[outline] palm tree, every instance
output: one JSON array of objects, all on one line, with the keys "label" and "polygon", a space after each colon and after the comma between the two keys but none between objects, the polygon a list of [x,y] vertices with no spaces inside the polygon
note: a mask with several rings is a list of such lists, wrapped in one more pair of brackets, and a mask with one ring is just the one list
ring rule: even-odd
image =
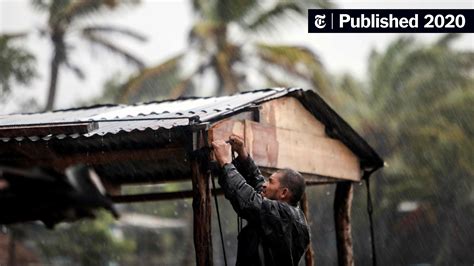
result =
[{"label": "palm tree", "polygon": [[36,59],[30,52],[19,46],[14,43],[17,39],[25,38],[26,34],[21,33],[19,34],[4,34],[0,35],[0,101],[4,99],[10,92],[13,83],[28,85],[33,78],[37,76],[35,68]]},{"label": "palm tree", "polygon": [[292,81],[296,80],[303,81],[325,93],[329,86],[326,73],[317,55],[307,48],[299,46],[281,45],[273,45],[255,41],[260,33],[274,30],[274,25],[287,18],[306,17],[308,8],[327,7],[331,5],[324,0],[309,1],[305,0],[277,1],[268,2],[264,5],[259,1],[250,0],[242,1],[193,0],[192,4],[197,20],[189,34],[189,50],[169,59],[157,66],[148,68],[129,80],[121,89],[119,98],[121,102],[133,102],[161,96],[172,97],[196,93],[197,83],[209,77],[214,77],[216,85],[214,93],[218,95],[230,94],[249,87],[249,82],[248,74],[258,72],[262,83],[266,86],[286,86]]},{"label": "palm tree", "polygon": [[80,21],[105,9],[113,9],[122,2],[115,0],[62,0],[58,1],[38,0],[33,0],[33,4],[41,10],[48,13],[48,28],[46,31],[50,39],[53,49],[53,53],[50,66],[50,78],[47,101],[45,110],[49,110],[53,109],[57,86],[60,68],[64,66],[74,71],[81,79],[85,76],[82,70],[70,62],[69,58],[72,46],[69,42],[67,37],[74,32],[79,32],[84,40],[88,41],[95,45],[103,47],[112,52],[123,57],[129,62],[141,69],[144,67],[143,62],[129,52],[125,50],[106,38],[106,34],[120,34],[141,41],[146,40],[143,36],[131,30],[113,26],[95,25],[89,26],[85,25],[81,25]]},{"label": "palm tree", "polygon": [[[403,37],[396,40],[382,53],[373,52],[369,61],[369,87],[357,92],[352,88],[357,87],[346,78],[344,87],[356,98],[359,106],[366,106],[359,111],[364,119],[357,124],[370,143],[374,144],[390,166],[382,175],[375,178],[376,201],[380,203],[378,210],[380,225],[378,243],[390,243],[385,246],[386,256],[381,256],[386,262],[406,264],[413,262],[409,253],[413,250],[418,251],[415,255],[435,264],[465,264],[470,251],[462,246],[469,246],[470,228],[474,225],[469,217],[473,215],[474,203],[471,192],[474,188],[473,145],[474,129],[472,118],[474,102],[474,80],[472,74],[474,70],[474,52],[470,50],[460,50],[452,48],[452,43],[460,36],[455,34],[447,34],[431,45],[420,45],[413,37]],[[413,201],[420,202],[427,220],[418,217],[418,224],[412,225],[414,232],[404,236],[411,239],[410,244],[404,243],[403,230],[394,234],[392,229],[401,226],[394,217],[398,204],[402,201]],[[423,227],[422,232],[416,231],[418,227]],[[465,234],[458,234],[464,230]]]}]

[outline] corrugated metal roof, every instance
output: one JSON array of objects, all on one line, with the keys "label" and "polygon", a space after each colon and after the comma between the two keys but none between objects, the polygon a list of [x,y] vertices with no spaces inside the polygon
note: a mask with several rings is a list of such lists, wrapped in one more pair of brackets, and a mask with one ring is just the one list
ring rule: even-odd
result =
[{"label": "corrugated metal roof", "polygon": [[[316,92],[293,88],[286,89],[277,88],[252,91],[223,97],[196,98],[181,99],[130,105],[113,105],[97,106],[64,110],[42,113],[6,115],[0,116],[0,128],[15,128],[14,132],[17,132],[15,127],[50,126],[89,122],[97,123],[99,127],[86,133],[61,134],[57,133],[44,136],[25,136],[22,130],[18,130],[18,135],[6,137],[0,137],[0,141],[21,144],[22,141],[57,140],[54,144],[58,144],[56,149],[80,149],[84,147],[90,148],[99,145],[102,150],[117,142],[122,146],[126,143],[141,143],[143,136],[146,132],[157,133],[152,139],[156,139],[163,135],[158,133],[161,129],[165,132],[194,124],[206,122],[213,122],[239,112],[247,108],[260,103],[285,96],[291,96],[297,98],[303,105],[310,112],[326,126],[327,134],[340,140],[360,158],[363,165],[378,168],[383,166],[383,161],[364,139],[357,134]],[[78,138],[82,138],[81,142],[71,141]],[[128,134],[120,134],[117,138],[113,136],[120,133]],[[133,133],[143,133],[138,135]]]},{"label": "corrugated metal roof", "polygon": [[276,89],[267,89],[247,92],[230,96],[202,98],[181,99],[130,105],[112,105],[72,109],[41,113],[5,115],[0,115],[0,127],[17,127],[62,124],[71,124],[83,122],[98,122],[98,128],[85,134],[71,134],[67,135],[61,134],[42,136],[28,136],[22,135],[6,138],[0,138],[3,142],[29,140],[34,141],[41,140],[48,140],[52,138],[62,139],[66,137],[76,138],[81,136],[88,137],[96,135],[116,134],[120,132],[130,132],[136,130],[143,131],[147,129],[156,130],[160,128],[170,129],[176,127],[189,125],[190,123],[211,121],[216,118],[230,114],[252,105],[275,98],[281,97],[289,93],[300,89],[288,89],[278,88]]}]

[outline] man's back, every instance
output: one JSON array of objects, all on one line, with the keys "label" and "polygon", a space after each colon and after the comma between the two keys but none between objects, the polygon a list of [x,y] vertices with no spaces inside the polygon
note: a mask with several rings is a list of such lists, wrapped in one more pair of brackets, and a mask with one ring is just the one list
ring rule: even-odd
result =
[{"label": "man's back", "polygon": [[[310,240],[308,228],[303,214],[300,209],[278,201],[265,199],[262,201],[261,216],[261,224],[251,222],[244,228],[239,235],[239,242],[237,260],[237,265],[297,265],[300,259],[308,246]],[[260,260],[264,257],[264,263]]]},{"label": "man's back", "polygon": [[300,209],[285,202],[265,198],[260,194],[264,180],[254,162],[249,157],[248,160],[237,162],[225,165],[219,179],[219,183],[223,189],[226,197],[231,203],[235,211],[242,217],[248,221],[247,225],[238,236],[238,248],[237,265],[282,265],[286,266],[297,265],[308,246],[310,240],[309,231],[304,215]]}]

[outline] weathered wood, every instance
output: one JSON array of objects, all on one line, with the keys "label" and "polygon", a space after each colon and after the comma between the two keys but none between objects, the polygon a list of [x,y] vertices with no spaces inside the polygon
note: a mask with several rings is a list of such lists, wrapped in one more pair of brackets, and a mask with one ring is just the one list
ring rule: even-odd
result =
[{"label": "weathered wood", "polygon": [[[116,203],[128,203],[147,202],[152,201],[171,200],[175,200],[180,199],[189,198],[194,196],[194,191],[190,190],[186,190],[184,191],[169,192],[153,193],[135,194],[127,195],[123,195],[111,196],[111,199]],[[215,189],[217,190],[212,189],[211,191],[212,195],[216,194],[219,195],[223,195],[223,191],[220,189]]]},{"label": "weathered wood", "polygon": [[[311,229],[311,225],[310,216],[308,202],[307,193],[305,192],[300,202],[300,205],[303,212],[306,218],[308,224]],[[314,251],[312,243],[310,238],[310,241],[308,249],[305,254],[305,258],[306,266],[313,266],[314,264]]]},{"label": "weathered wood", "polygon": [[208,135],[208,140],[210,144],[212,141],[221,139],[222,140],[228,140],[230,135],[235,134],[240,136],[244,136],[246,134],[244,133],[245,127],[244,122],[242,121],[231,119],[225,119],[213,125],[209,130]]},{"label": "weathered wood", "polygon": [[249,152],[257,164],[259,166],[279,169],[289,167],[303,173],[313,174],[338,179],[360,181],[361,175],[359,158],[340,141],[335,139],[301,131],[276,127],[272,125],[267,125],[251,121],[237,121],[228,119],[212,126],[209,136],[210,140],[217,139],[227,139],[229,135],[236,134],[244,137]]},{"label": "weathered wood", "polygon": [[194,217],[193,221],[194,229],[194,242],[196,258],[196,265],[201,266],[212,266],[213,264],[212,244],[211,223],[211,209],[210,198],[209,179],[207,174],[201,170],[201,166],[198,160],[194,159],[192,162],[192,176],[193,198],[193,213]]},{"label": "weathered wood", "polygon": [[280,128],[303,132],[321,137],[325,137],[325,125],[316,119],[296,98],[290,97],[284,97],[267,102],[262,104],[260,115],[261,119],[260,122],[264,125],[271,125]]},{"label": "weathered wood", "polygon": [[338,258],[338,265],[343,266],[347,266],[354,265],[353,252],[352,238],[351,233],[351,210],[353,194],[353,184],[350,182],[341,182],[337,184],[336,189],[334,203],[334,211],[335,227],[337,248]]}]

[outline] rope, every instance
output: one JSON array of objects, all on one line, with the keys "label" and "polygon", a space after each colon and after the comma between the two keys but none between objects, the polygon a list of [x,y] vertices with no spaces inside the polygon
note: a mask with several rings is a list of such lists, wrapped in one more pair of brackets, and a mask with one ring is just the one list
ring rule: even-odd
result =
[{"label": "rope", "polygon": [[218,220],[219,229],[221,241],[223,253],[224,261],[225,266],[229,265],[227,263],[226,252],[223,234],[222,229],[221,221],[220,217],[220,213],[219,209],[217,196],[216,189],[215,181],[213,176],[211,176],[212,184],[214,192],[214,198],[216,207],[216,211]]},{"label": "rope", "polygon": [[367,210],[369,218],[370,235],[371,241],[372,262],[372,265],[375,266],[377,265],[376,257],[375,244],[374,230],[373,221],[373,206],[370,189],[370,183],[369,179],[370,173],[366,173],[367,177],[366,179],[365,177],[367,192]]},{"label": "rope", "polygon": [[[238,234],[241,232],[243,225],[242,219],[237,213],[237,228]],[[236,157],[235,159],[235,154],[233,148],[231,152],[232,160],[233,161],[235,161]]]}]

